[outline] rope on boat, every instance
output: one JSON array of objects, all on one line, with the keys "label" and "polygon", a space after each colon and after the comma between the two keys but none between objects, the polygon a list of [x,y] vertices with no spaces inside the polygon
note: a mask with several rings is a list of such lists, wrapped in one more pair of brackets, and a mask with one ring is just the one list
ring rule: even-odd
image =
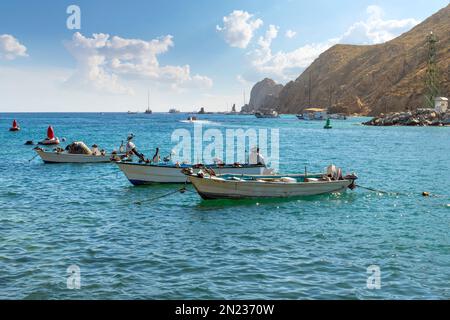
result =
[{"label": "rope on boat", "polygon": [[135,202],[135,204],[140,205],[143,203],[148,202],[154,201],[177,193],[181,193],[182,194],[186,192],[192,192],[192,190],[188,190],[186,187],[182,187],[182,188],[172,191],[166,194],[148,199],[140,201]]}]

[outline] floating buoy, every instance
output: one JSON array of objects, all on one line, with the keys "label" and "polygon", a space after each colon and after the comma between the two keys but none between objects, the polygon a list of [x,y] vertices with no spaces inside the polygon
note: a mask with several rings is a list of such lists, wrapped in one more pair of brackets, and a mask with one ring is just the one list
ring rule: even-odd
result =
[{"label": "floating buoy", "polygon": [[10,131],[19,131],[20,129],[20,127],[19,127],[17,122],[14,118],[12,126],[9,130]]},{"label": "floating buoy", "polygon": [[52,126],[49,126],[47,130],[47,138],[50,140],[55,138],[54,130],[53,130]]},{"label": "floating buoy", "polygon": [[331,123],[329,117],[326,121],[326,125],[325,123],[324,129],[331,129],[332,128]]},{"label": "floating buoy", "polygon": [[39,142],[39,144],[44,145],[56,145],[60,143],[59,139],[56,137],[53,129],[52,126],[49,126],[47,130],[47,138],[42,141]]},{"label": "floating buoy", "polygon": [[428,192],[424,192],[426,191],[422,192],[422,196],[427,197],[431,196],[430,195],[430,193]]}]

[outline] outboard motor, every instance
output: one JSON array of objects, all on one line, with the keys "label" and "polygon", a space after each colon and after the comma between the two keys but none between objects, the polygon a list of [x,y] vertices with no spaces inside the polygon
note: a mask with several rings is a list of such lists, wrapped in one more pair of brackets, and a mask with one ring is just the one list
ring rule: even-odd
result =
[{"label": "outboard motor", "polygon": [[355,182],[358,178],[356,174],[354,173],[347,175],[342,179],[347,180],[352,180],[352,183],[347,187],[351,190],[354,190],[356,188],[356,184]]}]

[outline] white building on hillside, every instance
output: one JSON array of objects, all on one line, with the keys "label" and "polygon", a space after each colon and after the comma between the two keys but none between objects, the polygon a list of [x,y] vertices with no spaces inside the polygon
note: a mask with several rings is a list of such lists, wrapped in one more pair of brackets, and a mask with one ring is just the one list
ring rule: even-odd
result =
[{"label": "white building on hillside", "polygon": [[444,97],[437,97],[433,100],[435,100],[435,111],[438,113],[444,113],[447,111],[448,107],[448,98]]}]

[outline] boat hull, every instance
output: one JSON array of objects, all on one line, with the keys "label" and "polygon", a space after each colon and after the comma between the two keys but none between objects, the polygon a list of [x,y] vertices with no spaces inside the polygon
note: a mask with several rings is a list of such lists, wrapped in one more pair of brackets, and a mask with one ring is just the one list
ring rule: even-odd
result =
[{"label": "boat hull", "polygon": [[[187,182],[187,177],[181,172],[186,166],[182,167],[141,164],[134,163],[118,162],[117,164],[122,172],[123,172],[129,181],[134,185],[141,185],[157,183],[183,183]],[[232,174],[239,174],[252,175],[263,174],[265,167],[257,165],[248,165],[250,166],[234,167],[226,167],[222,168],[215,166],[210,167],[218,174],[223,174],[227,173]],[[193,169],[195,174],[201,169]]]},{"label": "boat hull", "polygon": [[257,198],[282,198],[308,196],[341,192],[345,191],[354,181],[348,180],[326,181],[319,181],[303,183],[257,182],[259,181],[228,181],[197,177],[190,175],[189,179],[201,197],[206,200],[215,199],[234,199]]},{"label": "boat hull", "polygon": [[76,154],[70,154],[62,152],[61,153],[55,152],[49,152],[38,150],[36,150],[37,153],[45,163],[106,163],[111,162],[111,155],[97,156],[92,155]]}]

